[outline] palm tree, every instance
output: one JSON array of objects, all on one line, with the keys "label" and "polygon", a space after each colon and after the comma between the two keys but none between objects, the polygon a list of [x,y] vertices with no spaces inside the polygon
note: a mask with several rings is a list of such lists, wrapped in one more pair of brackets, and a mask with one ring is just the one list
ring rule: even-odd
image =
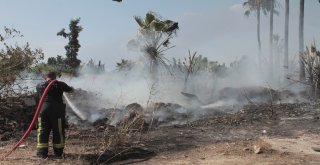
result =
[{"label": "palm tree", "polygon": [[[274,8],[275,8],[274,4],[275,4],[274,0],[270,0],[269,3],[270,1],[270,7],[269,5],[270,9],[270,29],[269,38],[270,50],[269,54],[270,52],[270,63],[271,67],[270,67],[272,70],[273,66],[273,24]],[[272,72],[271,70],[271,74],[272,76]]]},{"label": "palm tree", "polygon": [[246,10],[244,14],[247,16],[250,16],[251,12],[255,12],[256,13],[257,23],[257,37],[259,53],[258,54],[259,66],[261,66],[261,47],[260,30],[260,14],[262,10],[265,15],[266,15],[268,10],[267,9],[266,5],[265,5],[268,0],[247,0],[247,1],[243,3],[243,7],[247,9]]},{"label": "palm tree", "polygon": [[299,63],[300,67],[299,74],[300,81],[304,81],[305,79],[305,65],[303,60],[303,56],[304,38],[304,2],[305,2],[304,0],[300,0],[299,23]]},{"label": "palm tree", "polygon": [[287,73],[288,69],[289,60],[288,53],[288,48],[289,32],[289,0],[285,0],[285,27],[284,34],[285,32],[284,37],[285,41],[284,54],[284,68],[286,71]]},{"label": "palm tree", "polygon": [[279,13],[276,9],[279,5],[278,1],[276,0],[264,0],[262,4],[270,14],[270,22],[269,40],[270,52],[269,50],[270,56],[270,60],[269,58],[270,64],[270,74],[272,75],[273,71],[272,71],[274,59],[273,61],[273,49],[274,43],[273,45],[274,37],[273,30],[274,14],[279,15]]},{"label": "palm tree", "polygon": [[159,18],[152,12],[148,12],[144,19],[135,15],[134,19],[138,23],[139,27],[139,35],[137,40],[130,40],[129,44],[138,46],[148,59],[150,68],[150,72],[152,76],[157,76],[159,63],[164,65],[162,66],[168,67],[163,56],[165,51],[175,46],[170,46],[170,40],[179,28],[178,23],[170,20],[163,20]]}]

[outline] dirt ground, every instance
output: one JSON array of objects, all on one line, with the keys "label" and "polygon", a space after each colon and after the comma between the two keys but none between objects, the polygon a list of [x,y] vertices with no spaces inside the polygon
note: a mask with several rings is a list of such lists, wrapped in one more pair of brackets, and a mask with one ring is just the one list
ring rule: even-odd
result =
[{"label": "dirt ground", "polygon": [[[100,126],[90,127],[83,127],[71,125],[67,132],[65,155],[63,159],[57,159],[50,156],[46,159],[40,159],[35,157],[36,145],[36,134],[35,129],[18,149],[3,161],[0,161],[0,164],[10,164],[14,165],[27,164],[140,164],[144,165],[183,164],[261,164],[265,165],[270,164],[320,164],[320,152],[313,151],[312,147],[320,147],[320,104],[308,103],[298,103],[296,104],[279,104],[275,105],[263,104],[256,105],[254,104],[245,106],[241,111],[234,113],[225,113],[209,115],[205,118],[179,125],[161,126],[155,126],[143,131],[130,135],[127,140],[115,147],[107,147],[106,136],[106,131],[107,127]],[[0,141],[0,153],[2,154],[16,142],[23,132],[21,131],[8,141]]]}]

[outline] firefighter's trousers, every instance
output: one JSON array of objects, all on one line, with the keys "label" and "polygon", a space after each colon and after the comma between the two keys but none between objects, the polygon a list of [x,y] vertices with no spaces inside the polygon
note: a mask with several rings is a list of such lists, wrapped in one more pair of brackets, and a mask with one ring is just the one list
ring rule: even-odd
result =
[{"label": "firefighter's trousers", "polygon": [[60,156],[62,155],[65,144],[65,128],[66,124],[65,113],[65,104],[61,103],[53,102],[44,102],[42,106],[38,120],[37,139],[37,154],[45,156],[48,154],[49,141],[49,137],[51,130],[52,132],[52,144],[54,152],[55,155]]}]

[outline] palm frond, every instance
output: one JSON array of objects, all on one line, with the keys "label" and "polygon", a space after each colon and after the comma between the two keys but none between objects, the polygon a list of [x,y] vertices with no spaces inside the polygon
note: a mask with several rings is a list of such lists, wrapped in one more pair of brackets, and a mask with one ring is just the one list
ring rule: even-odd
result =
[{"label": "palm frond", "polygon": [[158,31],[163,31],[164,27],[165,29],[165,25],[162,21],[158,21],[154,20],[150,23],[150,26],[153,30]]},{"label": "palm frond", "polygon": [[178,23],[176,22],[171,21],[169,24],[166,24],[167,28],[166,26],[165,32],[170,33],[172,33],[178,30],[179,28]]},{"label": "palm frond", "polygon": [[138,16],[134,16],[135,21],[136,21],[141,28],[143,28],[145,25],[142,18]]},{"label": "palm frond", "polygon": [[152,24],[151,23],[155,20],[156,20],[155,16],[151,13],[153,12],[148,12],[146,15],[145,20],[146,21],[144,21],[146,25]]}]

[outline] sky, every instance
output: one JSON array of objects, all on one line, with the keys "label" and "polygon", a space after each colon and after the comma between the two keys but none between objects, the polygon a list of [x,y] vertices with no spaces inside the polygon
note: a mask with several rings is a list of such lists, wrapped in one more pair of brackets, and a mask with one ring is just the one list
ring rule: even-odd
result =
[{"label": "sky", "polygon": [[[67,39],[55,34],[63,28],[65,28],[69,31],[68,27],[71,19],[81,17],[80,24],[83,28],[79,38],[81,46],[78,57],[81,61],[85,63],[92,59],[96,62],[100,60],[105,66],[107,70],[114,70],[117,61],[118,63],[122,59],[138,60],[142,53],[135,53],[127,49],[127,42],[136,37],[138,30],[138,26],[132,16],[139,16],[144,17],[147,12],[151,11],[155,12],[163,18],[172,20],[178,22],[180,29],[177,35],[171,42],[176,46],[165,53],[168,60],[174,57],[183,59],[188,56],[188,50],[198,53],[209,58],[210,60],[228,64],[244,55],[254,58],[257,58],[256,22],[255,15],[248,17],[244,16],[243,0],[129,0],[125,0],[121,3],[110,0],[97,0],[93,1],[85,0],[30,0],[26,1],[20,0],[0,0],[2,7],[0,11],[0,27],[6,26],[14,28],[20,31],[25,37],[17,42],[29,42],[32,48],[41,48],[45,54],[45,58],[52,57],[65,54],[64,46],[68,43]],[[305,44],[309,44],[315,40],[319,48],[320,40],[320,3],[316,0],[306,0],[305,5]],[[299,0],[292,0],[290,3],[290,24],[289,39],[290,59],[295,59],[298,51],[298,32]],[[267,56],[269,47],[268,43],[269,39],[269,16],[262,16],[261,23],[261,36],[263,56]],[[278,9],[280,14],[274,18],[274,33],[283,38],[284,34],[284,0],[279,0],[280,6]]]}]

